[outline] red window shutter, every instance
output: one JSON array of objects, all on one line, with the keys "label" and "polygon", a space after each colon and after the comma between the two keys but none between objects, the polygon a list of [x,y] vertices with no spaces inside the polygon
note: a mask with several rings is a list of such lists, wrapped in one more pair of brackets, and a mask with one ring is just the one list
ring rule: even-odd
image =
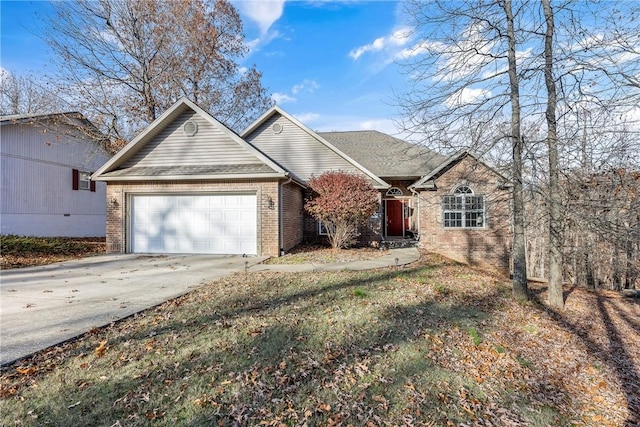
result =
[{"label": "red window shutter", "polygon": [[92,180],[90,182],[90,190],[91,192],[95,192],[96,190],[96,182]]},{"label": "red window shutter", "polygon": [[79,170],[75,169],[72,169],[72,189],[75,190],[79,190]]}]

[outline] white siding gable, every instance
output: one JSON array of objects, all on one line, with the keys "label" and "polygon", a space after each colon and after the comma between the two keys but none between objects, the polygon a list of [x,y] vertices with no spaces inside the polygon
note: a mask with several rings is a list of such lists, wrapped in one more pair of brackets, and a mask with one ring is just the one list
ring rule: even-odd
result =
[{"label": "white siding gable", "polygon": [[[214,164],[225,165],[251,164],[262,163],[256,156],[210,122],[192,110],[187,110],[143,146],[124,163],[120,168],[171,166],[202,166]],[[187,135],[183,128],[188,121],[196,122],[198,129],[194,136]]]},{"label": "white siding gable", "polygon": [[[301,178],[306,180],[312,176],[317,176],[326,171],[335,170],[363,174],[360,170],[347,160],[279,113],[275,113],[249,134],[245,136],[245,139],[283,166]],[[281,132],[277,133],[273,130],[275,125],[281,126]]]}]

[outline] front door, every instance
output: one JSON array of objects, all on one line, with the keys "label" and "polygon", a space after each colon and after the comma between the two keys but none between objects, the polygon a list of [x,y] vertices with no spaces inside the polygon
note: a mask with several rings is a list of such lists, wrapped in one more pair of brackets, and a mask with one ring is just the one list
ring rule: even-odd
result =
[{"label": "front door", "polygon": [[386,232],[387,236],[404,236],[404,226],[403,205],[402,201],[398,200],[385,200],[386,208]]}]

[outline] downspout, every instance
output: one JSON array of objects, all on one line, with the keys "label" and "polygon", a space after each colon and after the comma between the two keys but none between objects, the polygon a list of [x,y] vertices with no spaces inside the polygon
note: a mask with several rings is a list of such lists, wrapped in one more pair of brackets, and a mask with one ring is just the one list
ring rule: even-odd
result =
[{"label": "downspout", "polygon": [[414,190],[414,188],[410,187],[409,186],[409,190],[413,193],[417,200],[417,209],[418,213],[417,218],[417,224],[418,234],[417,239],[419,242],[421,235],[421,206],[419,193]]},{"label": "downspout", "polygon": [[279,216],[278,220],[279,230],[279,252],[280,256],[284,256],[284,238],[283,215],[283,211],[282,194],[284,186],[292,182],[292,178],[290,175],[286,182],[281,182],[278,188],[278,202],[279,210],[278,214]]}]

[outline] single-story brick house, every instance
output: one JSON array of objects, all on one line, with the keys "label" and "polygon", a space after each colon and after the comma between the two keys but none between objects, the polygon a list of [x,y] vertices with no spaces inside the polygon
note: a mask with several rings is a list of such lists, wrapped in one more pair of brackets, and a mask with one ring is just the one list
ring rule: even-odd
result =
[{"label": "single-story brick house", "polygon": [[510,239],[509,202],[510,185],[504,176],[468,151],[462,151],[451,157],[443,157],[424,148],[375,131],[316,133],[275,105],[239,135],[229,129],[188,99],[182,99],[164,113],[95,173],[92,179],[107,182],[107,250],[112,253],[192,253],[281,255],[304,241],[317,240],[323,229],[303,211],[307,179],[329,170],[339,170],[364,175],[380,193],[380,210],[361,231],[363,239],[372,244],[394,239],[415,238],[426,248],[464,262],[487,264],[502,268],[508,268]]}]

